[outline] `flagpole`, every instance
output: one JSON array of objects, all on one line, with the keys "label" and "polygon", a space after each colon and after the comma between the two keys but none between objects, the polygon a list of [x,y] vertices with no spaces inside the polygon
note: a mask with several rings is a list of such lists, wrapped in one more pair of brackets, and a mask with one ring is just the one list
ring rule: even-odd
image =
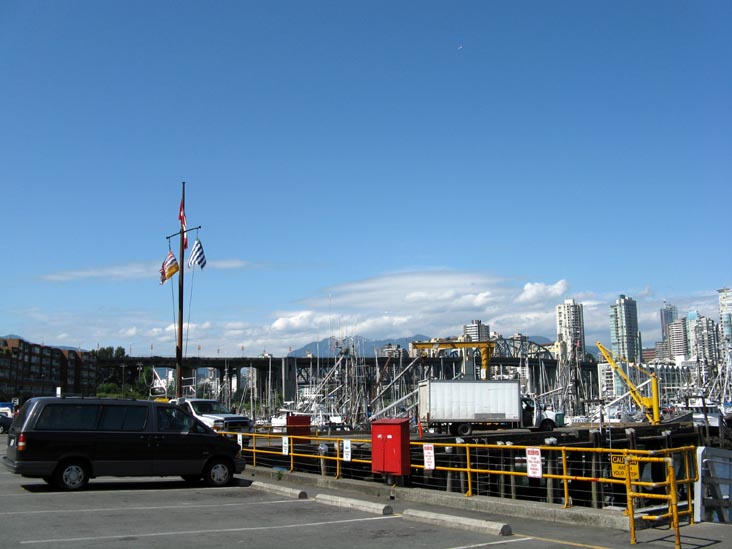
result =
[{"label": "flagpole", "polygon": [[[182,398],[182,392],[183,356],[182,352],[183,334],[183,316],[184,308],[183,304],[184,294],[184,270],[185,266],[184,255],[185,228],[183,224],[183,219],[180,219],[181,228],[180,231],[180,245],[179,250],[180,264],[179,281],[178,312],[177,338],[176,355],[176,398]],[[181,211],[185,212],[185,182],[182,182],[182,188]]]}]

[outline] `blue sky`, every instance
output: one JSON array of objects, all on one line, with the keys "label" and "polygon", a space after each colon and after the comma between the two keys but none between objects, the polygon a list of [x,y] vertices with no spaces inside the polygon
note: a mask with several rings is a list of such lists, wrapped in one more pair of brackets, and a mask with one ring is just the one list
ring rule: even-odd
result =
[{"label": "blue sky", "polygon": [[664,300],[718,319],[717,289],[731,285],[729,204],[732,197],[732,4],[726,1],[570,2],[119,1],[0,2],[0,175],[3,209],[0,332],[51,345],[122,346],[134,354],[175,355],[173,284],[159,285],[159,268],[169,248],[165,237],[176,232],[182,180],[186,182],[188,226],[198,226],[208,262],[204,271],[186,272],[186,354],[231,356],[284,353],[316,339],[357,334],[372,338],[458,335],[463,324],[478,318],[500,333],[555,336],[555,306],[570,297],[584,304],[587,341],[609,340],[609,306],[620,293],[636,298],[645,346],[660,338],[659,310]]}]

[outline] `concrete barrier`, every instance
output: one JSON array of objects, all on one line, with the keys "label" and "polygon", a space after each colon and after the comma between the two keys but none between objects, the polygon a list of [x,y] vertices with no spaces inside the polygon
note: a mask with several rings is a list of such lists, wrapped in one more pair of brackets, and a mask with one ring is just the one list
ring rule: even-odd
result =
[{"label": "concrete barrier", "polygon": [[463,529],[498,536],[508,536],[513,534],[510,525],[503,523],[457,516],[441,514],[411,509],[407,509],[401,514],[404,519],[427,523],[435,526],[439,526]]},{"label": "concrete barrier", "polygon": [[[402,502],[450,507],[461,510],[528,519],[534,519],[578,525],[604,527],[629,531],[629,521],[622,511],[608,508],[598,509],[578,506],[564,509],[562,505],[486,496],[465,497],[462,493],[448,492],[418,488],[389,486],[382,483],[348,479],[338,479],[297,472],[287,472],[282,479],[292,483],[301,483],[314,489],[345,490],[351,492],[360,493],[373,498],[390,498]],[[275,479],[275,475],[283,474],[267,468],[259,467],[248,469],[249,473]],[[650,527],[651,523],[647,521],[639,522],[639,527]]]},{"label": "concrete barrier", "polygon": [[308,497],[305,491],[269,483],[265,483],[258,481],[253,481],[250,486],[260,490],[277,493],[278,494],[299,499],[307,499]]},{"label": "concrete barrier", "polygon": [[372,513],[380,515],[393,515],[393,508],[389,505],[360,500],[325,494],[319,494],[314,497],[316,502],[322,503],[330,505]]}]

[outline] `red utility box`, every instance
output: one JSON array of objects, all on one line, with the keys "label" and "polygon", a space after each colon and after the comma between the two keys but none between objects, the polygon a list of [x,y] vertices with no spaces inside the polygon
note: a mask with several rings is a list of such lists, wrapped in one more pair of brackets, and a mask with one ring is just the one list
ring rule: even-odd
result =
[{"label": "red utility box", "polygon": [[374,421],[371,425],[372,457],[372,473],[388,473],[407,477],[410,473],[410,452],[409,419],[403,419],[383,419]]},{"label": "red utility box", "polygon": [[289,414],[286,419],[287,435],[292,436],[309,436],[311,433],[311,423],[309,415],[303,415]]}]

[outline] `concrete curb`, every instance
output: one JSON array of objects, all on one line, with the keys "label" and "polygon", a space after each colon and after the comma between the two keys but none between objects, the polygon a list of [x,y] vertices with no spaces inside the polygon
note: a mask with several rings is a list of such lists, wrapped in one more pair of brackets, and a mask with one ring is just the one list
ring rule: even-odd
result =
[{"label": "concrete curb", "polygon": [[336,496],[325,494],[317,494],[314,499],[317,502],[344,508],[352,509],[382,515],[393,515],[393,508],[389,505]]},{"label": "concrete curb", "polygon": [[[603,527],[629,531],[629,520],[621,510],[597,509],[582,507],[563,508],[562,504],[553,504],[484,496],[467,497],[460,493],[439,491],[419,488],[391,486],[381,483],[349,479],[339,479],[298,472],[278,472],[262,467],[249,469],[251,473],[275,479],[275,475],[281,475],[284,480],[318,488],[337,490],[346,490],[365,494],[371,497],[385,498],[418,504],[436,505],[461,510],[490,513],[512,517],[543,520],[551,522]],[[638,529],[651,527],[648,521],[639,521],[635,524]]]},{"label": "concrete curb", "polygon": [[305,491],[273,484],[265,483],[258,481],[253,481],[250,487],[265,491],[278,493],[278,494],[299,499],[307,499],[308,497]]},{"label": "concrete curb", "polygon": [[440,514],[410,509],[406,509],[402,514],[403,518],[410,520],[427,523],[438,526],[442,526],[452,528],[458,528],[498,536],[508,536],[512,535],[512,530],[509,524],[456,516]]}]

